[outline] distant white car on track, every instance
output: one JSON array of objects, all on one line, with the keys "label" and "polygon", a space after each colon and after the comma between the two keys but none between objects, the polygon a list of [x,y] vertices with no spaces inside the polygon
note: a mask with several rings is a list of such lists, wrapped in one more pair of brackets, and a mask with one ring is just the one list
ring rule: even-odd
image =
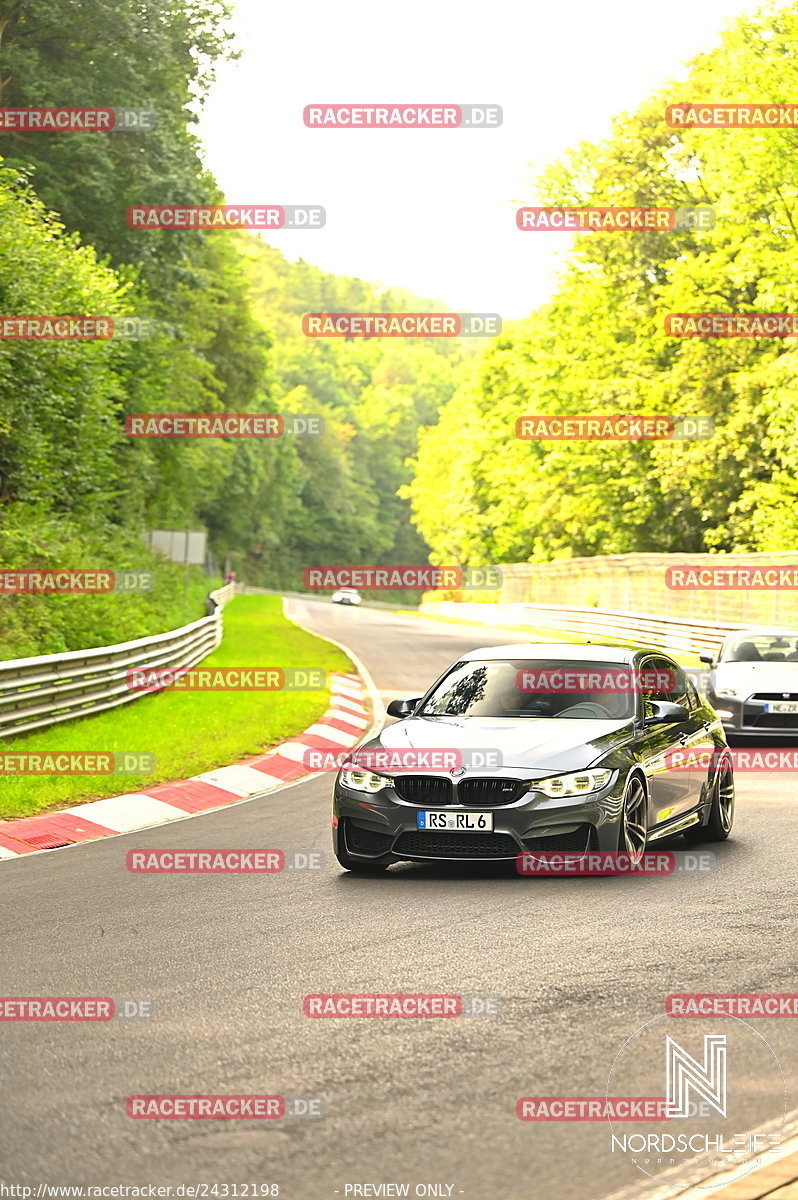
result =
[{"label": "distant white car on track", "polygon": [[702,656],[702,660],[711,667],[707,692],[707,698],[722,720],[725,731],[732,734],[798,734],[798,629],[752,627],[737,630],[727,635],[717,656]]},{"label": "distant white car on track", "polygon": [[362,598],[357,589],[351,588],[341,588],[332,594],[331,600],[334,603],[345,605],[352,605],[357,606],[361,604]]}]

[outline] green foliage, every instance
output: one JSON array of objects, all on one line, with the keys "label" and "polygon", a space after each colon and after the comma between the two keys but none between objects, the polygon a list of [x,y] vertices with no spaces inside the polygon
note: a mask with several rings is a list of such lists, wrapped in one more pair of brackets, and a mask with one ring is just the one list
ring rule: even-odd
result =
[{"label": "green foliage", "polygon": [[12,659],[101,646],[148,636],[192,622],[205,614],[204,599],[211,587],[221,585],[221,580],[208,580],[197,567],[186,570],[151,553],[140,538],[127,529],[96,522],[91,525],[38,508],[17,504],[5,507],[0,535],[0,570],[81,568],[95,570],[154,570],[156,584],[151,592],[88,594],[12,594],[0,596],[0,659]]},{"label": "green foliage", "polygon": [[[104,341],[60,342],[0,341],[0,498],[2,502],[49,503],[54,510],[92,516],[111,515],[118,478],[115,454],[121,439],[115,412],[124,391],[113,344]],[[92,248],[80,246],[77,237],[67,237],[14,171],[0,166],[0,311],[4,314],[91,314],[117,316],[130,310],[125,287],[111,270],[100,265]]]},{"label": "green foliage", "polygon": [[201,165],[198,140],[192,130],[216,61],[230,52],[224,25],[230,10],[224,0],[137,0],[133,3],[111,3],[101,0],[0,0],[1,105],[8,106],[124,107],[149,108],[156,112],[155,129],[139,132],[130,131],[49,133],[6,130],[0,133],[0,155],[32,171],[35,188],[47,207],[58,212],[69,229],[76,231],[114,261],[141,264],[149,281],[159,281],[162,292],[167,281],[183,271],[188,282],[195,255],[204,244],[201,234],[189,231],[144,233],[127,229],[126,208],[135,203],[205,203],[218,198],[216,183]]},{"label": "green foliage", "polygon": [[[223,503],[235,457],[234,446],[216,441],[132,441],[120,429],[126,414],[145,412],[246,412],[268,408],[267,340],[251,316],[240,257],[227,234],[192,231],[133,231],[126,226],[126,208],[136,202],[210,203],[222,199],[216,183],[203,168],[192,128],[216,60],[230,51],[223,24],[230,12],[223,0],[144,0],[121,6],[87,0],[76,8],[67,0],[0,2],[2,104],[12,105],[119,106],[153,108],[157,126],[145,132],[1,132],[0,153],[29,177],[38,196],[72,234],[95,247],[117,272],[105,271],[105,296],[97,281],[82,293],[80,259],[96,264],[95,252],[71,238],[50,248],[62,264],[60,285],[42,274],[38,291],[26,277],[33,262],[30,238],[0,266],[3,312],[114,313],[114,289],[126,297],[123,311],[154,320],[159,333],[141,342],[106,346],[31,346],[18,350],[5,375],[9,388],[26,393],[28,406],[38,414],[36,434],[49,424],[48,404],[61,407],[66,382],[52,378],[47,399],[17,367],[24,362],[34,376],[49,356],[67,363],[69,373],[82,361],[115,364],[115,408],[108,414],[107,389],[69,378],[104,414],[102,437],[84,421],[85,445],[72,457],[112,505],[114,519],[125,524],[183,526]],[[65,433],[64,458],[71,454],[79,423],[66,411],[57,434]],[[56,498],[52,472],[44,470],[37,498]],[[50,446],[42,442],[39,458],[28,458],[30,476],[50,457]],[[57,504],[72,512],[72,488],[63,488]],[[69,250],[74,251],[78,278],[70,289]],[[45,221],[41,205],[34,205],[33,223]],[[55,233],[52,223],[40,243]]]},{"label": "green foliage", "polygon": [[[119,6],[100,0],[0,0],[0,103],[7,106],[125,107],[154,109],[157,125],[141,133],[0,131],[0,314],[134,316],[150,319],[155,332],[143,341],[0,342],[0,562],[8,566],[121,566],[131,555],[147,566],[143,535],[148,527],[206,527],[212,550],[253,583],[298,586],[304,566],[328,562],[427,561],[427,546],[409,523],[409,504],[396,493],[410,479],[405,460],[415,451],[418,425],[431,424],[454,390],[463,351],[445,342],[310,344],[301,333],[301,313],[314,309],[399,309],[443,306],[287,261],[255,238],[227,232],[129,230],[124,214],[132,203],[215,203],[223,197],[203,166],[193,128],[216,62],[231,53],[225,26],[230,11],[224,0],[142,0]],[[178,573],[162,567],[162,598],[19,597],[2,603],[0,652],[34,654],[122,640],[202,613],[182,613]],[[324,437],[272,440],[141,440],[124,434],[125,416],[142,413],[274,413],[322,415]]]},{"label": "green foliage", "polygon": [[[704,231],[585,234],[576,238],[574,255],[551,302],[493,343],[481,363],[476,384],[455,395],[435,428],[422,434],[414,481],[409,490],[417,524],[439,562],[452,558],[505,561],[636,551],[776,550],[794,547],[798,533],[797,354],[792,341],[780,339],[676,339],[665,337],[664,318],[668,312],[739,311],[798,311],[798,130],[675,130],[665,126],[665,105],[688,100],[791,102],[798,89],[798,6],[792,4],[734,22],[716,49],[695,59],[688,81],[653,95],[635,114],[619,117],[606,144],[580,146],[539,178],[533,204],[714,206],[716,228]],[[717,424],[710,440],[679,443],[520,442],[514,438],[515,420],[525,414],[621,413],[709,415]]]},{"label": "green foliage", "polygon": [[289,263],[279,252],[253,237],[240,240],[247,261],[255,312],[271,336],[274,379],[273,401],[276,412],[320,414],[325,423],[325,435],[293,441],[295,500],[284,509],[281,527],[272,526],[272,546],[280,552],[269,554],[265,536],[260,564],[251,554],[246,575],[274,584],[300,584],[302,567],[316,563],[422,563],[428,560],[428,547],[409,522],[409,506],[402,492],[412,476],[406,460],[415,452],[419,427],[434,423],[443,404],[452,396],[474,351],[444,339],[311,339],[302,335],[301,316],[310,311],[441,311],[443,306],[400,289],[379,290],[363,280],[330,275],[305,262]]}]

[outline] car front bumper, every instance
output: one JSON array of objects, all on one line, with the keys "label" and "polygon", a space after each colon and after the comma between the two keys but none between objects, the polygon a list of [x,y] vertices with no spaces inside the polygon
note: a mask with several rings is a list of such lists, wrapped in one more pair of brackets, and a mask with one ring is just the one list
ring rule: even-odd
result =
[{"label": "car front bumper", "polygon": [[729,698],[712,694],[709,701],[720,717],[724,730],[728,734],[763,735],[798,735],[798,714],[770,713],[766,712],[766,704],[770,702],[752,697],[740,698]]},{"label": "car front bumper", "polygon": [[[349,789],[337,779],[333,799],[333,835],[335,847],[355,858],[380,862],[473,860],[480,861],[512,860],[526,850],[579,850],[589,847],[605,850],[618,848],[618,824],[625,780],[618,773],[603,790],[573,797],[549,798],[539,792],[529,791],[510,804],[459,805],[455,804],[414,803],[401,799],[391,787],[369,794]],[[418,830],[417,813],[424,810],[458,813],[489,812],[493,813],[493,832]]]}]

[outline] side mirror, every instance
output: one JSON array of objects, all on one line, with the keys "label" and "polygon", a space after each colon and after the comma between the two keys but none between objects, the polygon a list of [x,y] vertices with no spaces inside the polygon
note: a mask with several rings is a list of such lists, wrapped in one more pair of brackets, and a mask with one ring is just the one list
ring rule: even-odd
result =
[{"label": "side mirror", "polygon": [[710,667],[714,666],[715,660],[712,655],[701,654],[700,657],[700,661],[710,666]]},{"label": "side mirror", "polygon": [[665,724],[686,722],[690,720],[690,713],[684,706],[669,702],[648,701],[646,706],[650,706],[651,711],[646,714],[643,725]]},{"label": "side mirror", "polygon": [[409,699],[398,699],[391,701],[387,707],[387,715],[399,718],[404,718],[411,714],[420,702],[421,697]]}]

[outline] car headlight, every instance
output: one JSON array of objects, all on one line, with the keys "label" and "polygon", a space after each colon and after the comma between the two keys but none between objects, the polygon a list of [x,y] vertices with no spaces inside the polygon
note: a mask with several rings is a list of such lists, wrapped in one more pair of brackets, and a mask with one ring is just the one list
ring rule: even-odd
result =
[{"label": "car headlight", "polygon": [[601,790],[609,781],[613,773],[611,770],[597,770],[557,776],[535,781],[531,785],[532,790],[541,791],[547,796],[552,798],[584,794]]},{"label": "car headlight", "polygon": [[346,765],[341,772],[341,780],[344,785],[352,789],[369,793],[375,793],[387,787],[393,787],[393,778],[376,774],[376,773],[351,765]]},{"label": "car headlight", "polygon": [[719,697],[723,697],[735,699],[739,698],[740,692],[733,688],[726,686],[722,686],[718,688],[717,694]]}]

